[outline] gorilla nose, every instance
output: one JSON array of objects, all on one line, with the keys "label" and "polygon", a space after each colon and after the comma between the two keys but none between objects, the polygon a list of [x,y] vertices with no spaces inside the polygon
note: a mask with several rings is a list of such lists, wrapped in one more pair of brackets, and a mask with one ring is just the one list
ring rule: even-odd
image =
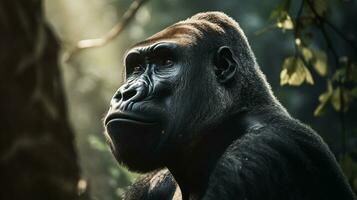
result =
[{"label": "gorilla nose", "polygon": [[136,96],[134,95],[137,95],[138,91],[135,89],[127,89],[129,90],[120,91],[122,90],[116,91],[118,92],[114,95],[113,100],[115,101],[111,103],[116,103],[120,102],[119,103],[128,101],[128,100],[132,99],[133,100],[132,98]]},{"label": "gorilla nose", "polygon": [[122,96],[121,99],[122,101],[126,101],[131,98],[135,96],[137,93],[137,91],[135,90],[128,90],[124,92],[120,95]]},{"label": "gorilla nose", "polygon": [[146,97],[147,90],[144,83],[143,85],[142,83],[140,84],[135,84],[128,86],[127,85],[120,88],[113,97],[111,103],[112,107],[121,109],[126,109],[130,103],[138,102],[139,101]]}]

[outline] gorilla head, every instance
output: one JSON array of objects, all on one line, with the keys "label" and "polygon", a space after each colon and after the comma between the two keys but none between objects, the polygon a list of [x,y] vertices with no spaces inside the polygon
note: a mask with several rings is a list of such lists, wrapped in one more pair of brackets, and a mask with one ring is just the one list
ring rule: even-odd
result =
[{"label": "gorilla head", "polygon": [[165,166],[174,156],[181,155],[183,151],[188,153],[201,142],[209,130],[222,124],[229,116],[262,102],[268,103],[274,101],[266,82],[256,65],[254,56],[242,31],[234,20],[222,13],[217,12],[199,13],[186,20],[177,23],[133,46],[128,52],[125,58],[126,82],[121,86],[113,97],[111,103],[111,107],[105,120],[106,131],[111,148],[118,161],[126,165],[132,170],[144,172]]}]

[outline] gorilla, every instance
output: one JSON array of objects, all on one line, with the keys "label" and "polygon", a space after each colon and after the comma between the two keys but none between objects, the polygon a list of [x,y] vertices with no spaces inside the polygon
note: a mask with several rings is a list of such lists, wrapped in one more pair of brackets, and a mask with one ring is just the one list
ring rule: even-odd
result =
[{"label": "gorilla", "polygon": [[145,40],[134,45],[126,54],[124,62],[125,66],[126,81],[113,96],[108,113],[104,120],[105,134],[112,152],[118,162],[135,172],[148,173],[130,187],[123,199],[175,199],[194,200],[198,199],[279,200],[351,200],[355,197],[335,158],[324,141],[312,129],[290,116],[283,106],[278,102],[257,63],[254,55],[242,30],[236,21],[221,12],[208,12],[197,14],[186,20],[175,23]]}]

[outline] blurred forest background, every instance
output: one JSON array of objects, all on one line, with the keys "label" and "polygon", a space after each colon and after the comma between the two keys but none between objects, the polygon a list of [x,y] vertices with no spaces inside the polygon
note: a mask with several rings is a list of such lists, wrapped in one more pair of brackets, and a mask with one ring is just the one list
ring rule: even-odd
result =
[{"label": "blurred forest background", "polygon": [[[171,24],[189,17],[198,12],[215,10],[224,12],[238,21],[245,32],[260,65],[277,97],[292,115],[315,129],[327,142],[339,161],[353,188],[357,193],[357,108],[356,104],[357,92],[356,84],[357,80],[357,2],[353,0],[216,0],[148,0],[141,4],[132,5],[133,0],[0,0],[0,111],[1,115],[0,138],[0,199],[89,199],[108,200],[119,199],[125,188],[138,176],[117,165],[104,140],[102,120],[107,110],[111,96],[123,81],[123,55],[130,46]],[[101,44],[102,40],[78,42],[85,39],[100,38],[106,35],[114,27],[119,28],[122,24],[123,31]],[[139,6],[137,12],[123,14],[131,7]],[[92,45],[101,47],[80,49]]]}]

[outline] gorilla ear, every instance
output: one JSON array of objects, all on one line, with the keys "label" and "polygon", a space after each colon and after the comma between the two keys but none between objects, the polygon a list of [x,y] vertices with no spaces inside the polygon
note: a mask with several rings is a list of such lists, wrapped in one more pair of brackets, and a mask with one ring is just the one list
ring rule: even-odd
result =
[{"label": "gorilla ear", "polygon": [[236,61],[233,53],[230,47],[226,46],[221,46],[218,50],[215,56],[214,61],[215,69],[215,73],[217,77],[218,82],[223,83],[225,83],[233,78],[237,68],[237,61]]}]

